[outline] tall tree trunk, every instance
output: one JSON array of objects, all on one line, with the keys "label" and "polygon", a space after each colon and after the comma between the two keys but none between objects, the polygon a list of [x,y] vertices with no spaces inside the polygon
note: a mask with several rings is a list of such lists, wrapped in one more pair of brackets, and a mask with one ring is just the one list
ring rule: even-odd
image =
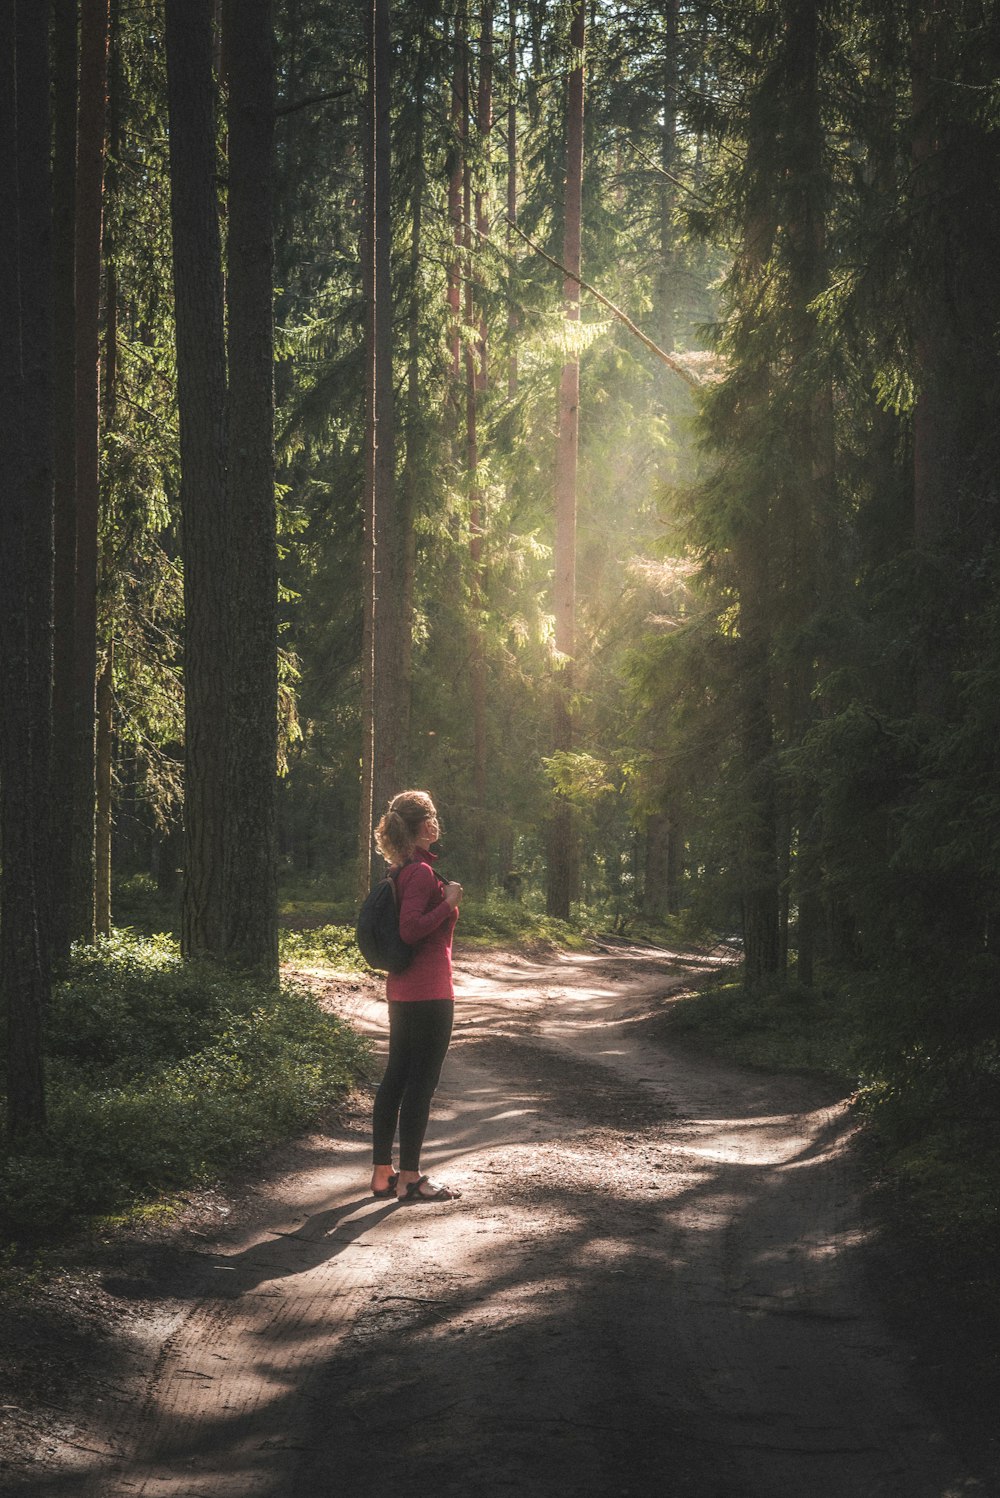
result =
[{"label": "tall tree trunk", "polygon": [[53,274],[54,328],[53,361],[55,511],[54,656],[51,800],[52,818],[51,888],[54,962],[65,965],[70,949],[74,769],[74,644],[76,569],[75,227],[78,67],[77,0],[53,0],[54,79],[53,98]]},{"label": "tall tree trunk", "polygon": [[663,176],[659,183],[660,259],[657,276],[657,302],[660,346],[668,352],[674,348],[676,340],[676,288],[674,283],[675,241],[674,209],[676,192],[672,178],[676,171],[677,135],[677,106],[679,82],[678,41],[678,0],[663,0],[663,120],[660,155]]},{"label": "tall tree trunk", "polygon": [[[517,67],[518,63],[517,32],[517,0],[510,0],[508,19],[507,181],[507,248],[508,260],[513,264],[517,241],[513,225],[517,223],[518,207]],[[517,392],[518,374],[516,340],[518,322],[514,299],[514,278],[512,269],[508,279],[508,313],[507,330],[509,347],[508,360],[508,396],[512,400]]]},{"label": "tall tree trunk", "polygon": [[[96,699],[95,796],[95,930],[100,935],[110,935],[112,919],[111,894],[112,865],[113,703],[114,622],[109,613],[106,623],[106,640],[103,665],[97,680]],[[118,284],[116,244],[106,215],[103,228],[103,255],[105,270],[105,317],[103,387],[103,420],[105,431],[113,430],[117,413],[118,348]],[[120,0],[111,0],[108,90],[108,158],[105,173],[105,189],[111,203],[117,191],[118,165],[121,149],[121,96],[122,84]],[[101,486],[103,507],[106,513],[110,504],[110,477],[105,475]],[[107,559],[102,559],[99,584],[107,586]]]},{"label": "tall tree trunk", "polygon": [[461,279],[461,248],[464,242],[462,199],[467,138],[468,102],[468,67],[464,4],[456,16],[454,26],[454,51],[450,114],[450,151],[451,159],[448,184],[448,214],[454,248],[447,270],[447,302],[449,310],[449,338],[453,387],[457,385],[460,369]]},{"label": "tall tree trunk", "polygon": [[371,613],[370,637],[365,646],[365,669],[370,671],[370,733],[364,733],[363,748],[370,760],[371,802],[366,820],[363,789],[360,859],[362,885],[372,861],[371,823],[406,777],[408,754],[407,696],[402,673],[404,610],[402,591],[405,548],[395,482],[394,398],[392,360],[393,313],[390,268],[390,90],[391,38],[388,0],[372,0],[367,10],[368,39],[366,245],[367,363],[370,388],[366,450],[367,531],[366,552],[366,595]]},{"label": "tall tree trunk", "polygon": [[96,812],[95,869],[95,924],[98,935],[110,935],[112,918],[111,889],[112,788],[113,782],[113,644],[109,643],[104,662],[97,684],[96,703],[96,719],[97,723],[95,769]]},{"label": "tall tree trunk", "polygon": [[769,635],[766,600],[770,582],[763,525],[751,518],[737,551],[740,579],[740,721],[742,758],[745,768],[745,797],[742,820],[741,874],[744,946],[744,975],[747,986],[754,989],[778,971],[780,959],[777,806],[774,764],[774,741],[770,699]]},{"label": "tall tree trunk", "polygon": [[[676,170],[677,134],[677,102],[679,82],[678,39],[678,0],[662,0],[663,38],[663,122],[660,141],[660,162],[664,173],[659,183],[659,264],[657,269],[655,313],[659,345],[666,351],[673,350],[676,340],[676,289],[674,277],[676,232],[674,220],[675,188],[670,178]],[[662,919],[670,909],[667,878],[670,855],[669,814],[657,811],[646,819],[647,878],[644,885],[643,912],[649,919]],[[672,374],[663,366],[663,379],[672,379]]]},{"label": "tall tree trunk", "polygon": [[409,720],[412,676],[413,607],[416,563],[416,538],[415,523],[419,484],[425,449],[423,430],[423,384],[421,376],[421,270],[423,247],[423,200],[426,178],[424,156],[427,67],[425,34],[422,27],[419,35],[414,106],[413,159],[412,174],[407,337],[405,447],[400,495],[400,520],[403,531],[403,573],[401,585],[402,605],[403,689],[406,695],[406,716]]},{"label": "tall tree trunk", "polygon": [[80,79],[77,148],[76,225],[76,573],[74,647],[74,793],[71,928],[76,939],[93,942],[95,930],[95,839],[96,769],[95,765],[100,416],[100,332],[103,204],[106,134],[109,0],[82,0],[80,34]]},{"label": "tall tree trunk", "polygon": [[[836,503],[836,452],[833,391],[829,375],[805,373],[818,364],[819,332],[814,306],[828,280],[826,209],[819,186],[824,180],[825,135],[820,98],[821,21],[813,0],[795,0],[786,25],[787,71],[795,89],[794,116],[796,121],[791,178],[797,185],[786,214],[797,328],[793,345],[794,364],[804,373],[798,383],[805,409],[798,425],[802,450],[793,466],[799,477],[795,524],[800,538],[798,564],[794,570],[795,610],[805,639],[820,589],[835,590],[842,567],[834,518]],[[819,815],[816,791],[811,787],[801,792],[789,813],[797,828],[794,876],[783,882],[797,905],[796,941],[798,982],[810,987],[813,981],[819,914],[820,871],[817,846]],[[791,740],[800,743],[816,716],[815,689],[817,667],[812,642],[800,647],[789,674]],[[789,824],[781,852],[783,863],[790,865],[792,829]]]},{"label": "tall tree trunk", "polygon": [[52,655],[53,479],[52,424],[52,217],[50,161],[48,6],[23,0],[2,0],[0,7],[0,199],[5,205],[0,221],[0,461],[5,479],[0,501],[0,988],[5,996],[7,1128],[15,1145],[39,1131],[45,1124],[44,1076],[41,1049],[41,1016],[50,988],[50,924],[47,898]]},{"label": "tall tree trunk", "polygon": [[[465,164],[466,286],[466,326],[470,331],[479,315],[479,336],[476,347],[466,346],[467,473],[470,503],[470,669],[473,727],[473,794],[478,835],[474,845],[473,886],[484,893],[489,879],[490,845],[487,809],[487,689],[483,617],[485,609],[483,543],[486,527],[484,508],[485,498],[479,481],[478,400],[487,383],[487,350],[484,312],[475,303],[477,245],[473,231],[470,197],[471,167],[467,156]],[[493,0],[483,0],[481,11],[480,56],[476,119],[480,175],[475,190],[475,226],[481,236],[488,233],[487,187],[488,179],[488,144],[492,121]]]},{"label": "tall tree trunk", "polygon": [[[940,541],[947,527],[956,463],[954,420],[958,407],[951,384],[947,317],[942,296],[925,298],[916,337],[916,370],[918,384],[913,426],[914,537],[918,545],[931,547]],[[911,45],[912,160],[918,205],[932,215],[946,187],[940,180],[941,150],[937,72],[937,60],[944,17],[941,0],[931,0],[915,22]],[[939,676],[943,667],[936,661],[931,675]],[[928,705],[938,692],[924,690]],[[947,277],[947,266],[939,270]]]},{"label": "tall tree trunk", "polygon": [[368,84],[362,121],[365,194],[360,230],[360,249],[362,294],[365,311],[364,365],[363,530],[362,567],[363,605],[361,667],[361,743],[357,895],[362,899],[373,878],[374,855],[373,830],[377,818],[374,797],[375,739],[374,706],[374,640],[376,601],[376,405],[375,294],[376,290],[375,225],[375,33],[377,22],[374,0],[366,4],[366,60]]},{"label": "tall tree trunk", "polygon": [[224,864],[227,958],[277,978],[277,877],[275,819],[277,748],[277,571],[273,433],[273,158],[276,85],[271,0],[226,0],[224,29],[229,88],[228,111],[229,181],[228,210],[228,364],[229,670],[226,808],[224,828]]},{"label": "tall tree trunk", "polygon": [[402,590],[404,542],[395,477],[395,414],[393,372],[393,304],[391,278],[391,208],[390,175],[391,41],[389,0],[375,0],[374,93],[374,129],[375,165],[373,202],[375,287],[373,327],[375,347],[375,563],[374,700],[375,756],[372,793],[378,809],[400,788],[408,775],[409,745],[408,698],[402,673],[404,621]]},{"label": "tall tree trunk", "polygon": [[[575,618],[576,493],[579,420],[579,360],[574,356],[563,364],[559,392],[555,495],[555,528],[553,602],[555,619],[555,645],[561,660],[555,683],[553,749],[567,752],[573,745],[571,705],[574,686]],[[572,15],[569,46],[573,64],[569,77],[567,116],[567,155],[564,212],[563,265],[576,276],[580,275],[583,161],[585,2],[577,0]],[[574,866],[574,827],[571,807],[564,798],[557,796],[549,831],[546,903],[549,914],[564,919],[569,918]],[[579,320],[580,283],[568,275],[564,281],[565,316],[570,325]]]},{"label": "tall tree trunk", "polygon": [[225,453],[226,382],[223,285],[216,186],[216,93],[212,70],[213,16],[203,0],[166,0],[166,48],[170,126],[171,207],[180,431],[184,577],[185,761],[185,871],[180,938],[185,955],[225,953],[223,850],[226,762],[228,572]]},{"label": "tall tree trunk", "polygon": [[668,913],[668,899],[667,894],[670,847],[669,819],[663,811],[649,813],[645,818],[644,874],[642,892],[642,914],[647,920],[662,921]]}]

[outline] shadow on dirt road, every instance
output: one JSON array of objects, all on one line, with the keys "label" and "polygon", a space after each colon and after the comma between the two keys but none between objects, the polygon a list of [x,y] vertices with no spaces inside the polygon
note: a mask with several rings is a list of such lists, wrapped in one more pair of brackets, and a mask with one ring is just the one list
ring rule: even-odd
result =
[{"label": "shadow on dirt road", "polygon": [[[253,1498],[467,1497],[479,1493],[697,1498],[944,1498],[987,1493],[909,1387],[905,1355],[881,1325],[859,1265],[865,1241],[848,1147],[851,1125],[844,1102],[817,1082],[744,1073],[658,1045],[652,1035],[669,996],[690,979],[678,961],[627,950],[582,957],[478,959],[461,967],[459,1021],[436,1105],[426,1164],[464,1193],[445,1206],[396,1207],[368,1197],[365,1112],[334,1139],[312,1139],[239,1236],[214,1246],[173,1292],[168,1326],[148,1354],[144,1384],[93,1413],[89,1455],[68,1456],[12,1491],[53,1498]],[[385,1011],[368,995],[331,986],[331,1002],[364,1028],[380,1034]]]}]

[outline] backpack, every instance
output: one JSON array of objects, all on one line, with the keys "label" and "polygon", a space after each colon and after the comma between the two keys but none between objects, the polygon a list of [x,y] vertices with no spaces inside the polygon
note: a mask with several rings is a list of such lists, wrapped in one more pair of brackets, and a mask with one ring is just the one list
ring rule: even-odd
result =
[{"label": "backpack", "polygon": [[365,961],[374,969],[396,974],[403,972],[413,959],[413,948],[402,940],[399,933],[398,895],[395,875],[389,874],[374,885],[361,906],[356,927],[356,941]]}]

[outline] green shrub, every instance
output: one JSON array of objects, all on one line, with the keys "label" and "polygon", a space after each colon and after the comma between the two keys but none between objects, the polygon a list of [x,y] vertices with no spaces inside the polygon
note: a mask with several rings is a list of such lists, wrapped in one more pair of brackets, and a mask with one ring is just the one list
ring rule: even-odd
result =
[{"label": "green shrub", "polygon": [[500,943],[518,945],[542,943],[556,947],[579,948],[584,944],[584,934],[576,925],[559,920],[502,895],[491,895],[484,898],[468,897],[463,898],[459,923],[456,929],[456,940],[484,945]]},{"label": "green shrub", "polygon": [[156,880],[148,874],[135,874],[115,881],[112,890],[112,909],[115,926],[122,930],[132,930],[145,935],[176,930],[179,919],[179,890],[173,894],[166,894],[159,887]]},{"label": "green shrub", "polygon": [[807,990],[792,984],[749,993],[741,981],[720,981],[674,1003],[667,1014],[670,1032],[701,1040],[736,1063],[767,1068],[810,1071],[851,1081],[856,1075],[854,1024],[850,1012],[835,997],[819,990]]},{"label": "green shrub", "polygon": [[305,929],[280,929],[279,934],[279,955],[282,963],[299,964],[326,965],[345,971],[369,971],[354,939],[354,927],[346,925],[326,925]]},{"label": "green shrub", "polygon": [[322,1011],[308,989],[288,983],[274,988],[240,979],[205,964],[183,964],[166,939],[143,940],[122,934],[74,956],[70,977],[56,989],[47,1023],[49,1126],[28,1152],[9,1154],[0,1138],[0,1222],[19,1235],[51,1231],[84,1216],[119,1212],[168,1191],[207,1180],[264,1146],[306,1126],[348,1090],[369,1065],[369,1045],[347,1025]]}]

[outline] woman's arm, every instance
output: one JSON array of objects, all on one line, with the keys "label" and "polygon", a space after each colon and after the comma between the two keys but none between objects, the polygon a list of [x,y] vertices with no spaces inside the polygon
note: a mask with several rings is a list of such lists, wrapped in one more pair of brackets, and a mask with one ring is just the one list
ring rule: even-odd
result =
[{"label": "woman's arm", "polygon": [[401,939],[412,946],[427,936],[452,915],[453,906],[442,898],[434,904],[429,903],[438,892],[439,882],[427,864],[418,864],[409,871],[404,883],[401,875],[397,883],[397,891],[402,883],[400,895],[399,928]]}]

